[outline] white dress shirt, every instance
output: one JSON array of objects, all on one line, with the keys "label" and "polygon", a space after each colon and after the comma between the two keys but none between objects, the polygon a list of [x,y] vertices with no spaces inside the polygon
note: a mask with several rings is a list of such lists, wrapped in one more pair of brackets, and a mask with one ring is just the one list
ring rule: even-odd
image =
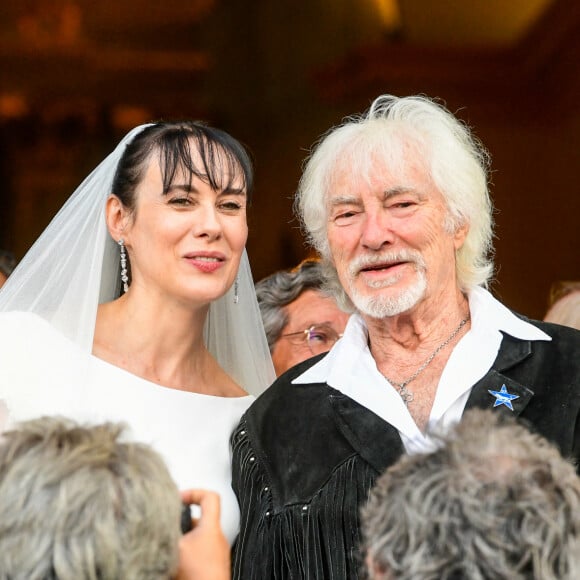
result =
[{"label": "white dress shirt", "polygon": [[454,348],[440,378],[425,435],[418,427],[398,392],[379,371],[368,347],[368,330],[362,317],[357,314],[351,315],[343,336],[323,359],[294,380],[294,384],[324,382],[370,410],[395,427],[399,432],[407,453],[427,452],[434,448],[434,441],[428,432],[444,429],[460,420],[472,388],[490,369],[497,356],[502,339],[502,331],[517,339],[550,341],[551,337],[534,326],[520,319],[498,301],[487,290],[477,287],[468,295],[471,318],[471,328],[460,340]]}]

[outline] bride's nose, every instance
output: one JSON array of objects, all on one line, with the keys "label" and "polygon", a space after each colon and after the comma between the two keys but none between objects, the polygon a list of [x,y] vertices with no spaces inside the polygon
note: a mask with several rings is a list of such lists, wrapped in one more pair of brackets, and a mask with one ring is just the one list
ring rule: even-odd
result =
[{"label": "bride's nose", "polygon": [[193,219],[192,230],[194,237],[208,237],[212,239],[220,237],[222,232],[221,224],[217,210],[213,204],[202,204],[195,213]]}]

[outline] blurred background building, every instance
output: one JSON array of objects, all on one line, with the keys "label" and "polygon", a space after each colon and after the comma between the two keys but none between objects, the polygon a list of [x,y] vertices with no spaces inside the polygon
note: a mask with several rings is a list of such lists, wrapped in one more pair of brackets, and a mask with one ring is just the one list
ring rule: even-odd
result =
[{"label": "blurred background building", "polygon": [[20,258],[77,184],[132,125],[156,119],[197,118],[226,129],[247,144],[254,154],[257,173],[255,202],[251,211],[249,249],[255,279],[299,262],[309,253],[292,212],[292,197],[307,150],[321,134],[348,114],[365,110],[376,95],[423,93],[441,98],[449,109],[472,126],[493,155],[493,194],[497,209],[497,279],[492,290],[511,307],[537,319],[543,315],[552,281],[580,278],[579,236],[580,196],[577,173],[580,167],[580,3],[569,0],[332,0],[163,0],[21,0],[0,5],[0,247],[11,249]]}]

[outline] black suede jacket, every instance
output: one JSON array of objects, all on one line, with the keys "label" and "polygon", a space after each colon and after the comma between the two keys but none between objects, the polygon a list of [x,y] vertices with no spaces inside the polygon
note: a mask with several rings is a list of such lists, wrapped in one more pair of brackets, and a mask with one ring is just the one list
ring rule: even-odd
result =
[{"label": "black suede jacket", "polygon": [[[233,580],[339,580],[365,578],[360,552],[359,511],[377,477],[405,452],[398,431],[388,423],[340,392],[323,383],[292,385],[291,381],[320,360],[320,356],[296,366],[278,379],[248,410],[232,436],[233,456],[233,486],[241,506],[241,530],[233,551]],[[466,408],[491,408],[494,399],[487,390],[499,390],[505,384],[509,392],[520,396],[512,402],[513,412],[503,405],[495,408],[495,412],[517,415],[539,433],[556,444],[564,455],[578,461],[580,454],[580,332],[566,327],[530,321],[552,337],[552,341],[523,341],[505,335],[495,362],[485,377],[473,386]]]}]

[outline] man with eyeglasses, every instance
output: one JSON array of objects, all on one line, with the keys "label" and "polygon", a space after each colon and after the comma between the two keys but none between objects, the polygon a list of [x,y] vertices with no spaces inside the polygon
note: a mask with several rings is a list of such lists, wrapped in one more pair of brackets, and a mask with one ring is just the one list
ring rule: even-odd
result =
[{"label": "man with eyeglasses", "polygon": [[329,351],[337,340],[342,336],[349,315],[339,309],[334,298],[324,293],[322,286],[324,278],[320,262],[315,259],[307,259],[292,270],[278,271],[256,283],[256,292],[273,362],[277,376],[299,363],[316,355]]}]

